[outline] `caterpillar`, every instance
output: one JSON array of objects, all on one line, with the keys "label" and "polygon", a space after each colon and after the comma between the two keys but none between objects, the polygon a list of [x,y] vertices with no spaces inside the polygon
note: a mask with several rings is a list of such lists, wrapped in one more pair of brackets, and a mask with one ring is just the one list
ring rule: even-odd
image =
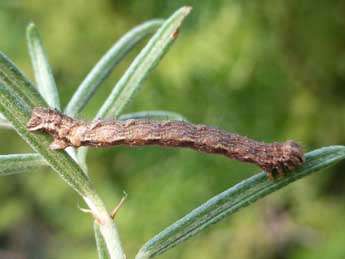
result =
[{"label": "caterpillar", "polygon": [[74,119],[61,113],[56,110],[38,107],[33,109],[31,117],[27,125],[28,131],[42,131],[47,133],[54,137],[54,141],[50,145],[50,149],[64,149],[69,146],[76,147],[84,146],[99,147],[107,147],[119,145],[135,146],[158,145],[164,147],[186,147],[200,152],[224,155],[229,158],[238,160],[243,162],[254,163],[266,172],[270,178],[276,172],[283,176],[286,171],[291,171],[303,164],[304,158],[302,148],[295,141],[289,140],[285,142],[274,142],[269,144],[250,139],[250,138],[205,125],[197,125],[184,121],[164,120],[160,121],[156,120],[137,119],[121,120],[103,120],[87,121]]}]

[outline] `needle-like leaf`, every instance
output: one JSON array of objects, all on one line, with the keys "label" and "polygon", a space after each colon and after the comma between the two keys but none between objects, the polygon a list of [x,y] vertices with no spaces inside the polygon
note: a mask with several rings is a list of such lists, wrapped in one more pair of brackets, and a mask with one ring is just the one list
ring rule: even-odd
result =
[{"label": "needle-like leaf", "polygon": [[[96,119],[103,118],[117,117],[121,112],[125,105],[127,104],[138,89],[143,81],[148,75],[151,70],[158,64],[160,60],[168,50],[168,49],[177,37],[178,31],[183,21],[192,9],[189,7],[182,7],[166,20],[157,32],[153,36],[135,59],[122,77],[112,90],[112,92],[100,109],[96,116]],[[78,158],[81,164],[85,165],[88,147],[78,149]]]},{"label": "needle-like leaf", "polygon": [[306,163],[295,171],[290,173],[285,177],[272,181],[268,180],[266,174],[262,172],[246,180],[245,180],[212,198],[161,232],[144,244],[138,253],[136,259],[152,258],[167,251],[171,248],[186,241],[189,238],[195,235],[209,226],[232,214],[240,209],[245,207],[275,191],[276,191],[297,180],[320,170],[324,169],[345,158],[345,146],[331,146],[315,150],[306,154]]},{"label": "needle-like leaf", "polygon": [[21,99],[31,107],[36,107],[40,106],[43,107],[47,107],[47,104],[28,78],[23,74],[7,56],[0,52],[0,80],[7,84],[11,86],[11,90],[12,89],[20,95]]},{"label": "needle-like leaf", "polygon": [[65,113],[73,117],[76,115],[85,107],[89,100],[104,80],[106,79],[116,66],[126,55],[134,46],[144,38],[155,31],[162,25],[163,21],[164,20],[156,19],[154,20],[148,21],[136,27],[131,30],[126,34],[117,42],[110,49],[99,61],[92,69],[78,88],[69,102],[65,110]]},{"label": "needle-like leaf", "polygon": [[187,119],[182,115],[181,114],[169,111],[142,111],[140,112],[132,113],[128,114],[124,114],[119,116],[119,120],[138,119],[143,119],[162,120],[174,120],[187,121]]},{"label": "needle-like leaf", "polygon": [[38,154],[11,154],[7,155],[0,155],[0,176],[9,175],[20,173],[22,173],[31,172],[40,167],[47,166],[47,164],[45,160]]},{"label": "needle-like leaf", "polygon": [[55,81],[45,52],[40,38],[39,32],[37,28],[34,23],[30,23],[27,27],[26,34],[28,47],[32,63],[34,70],[35,77],[38,90],[46,101],[50,107],[60,109],[60,103],[57,89]]},{"label": "needle-like leaf", "polygon": [[108,118],[112,117],[116,118],[122,111],[125,106],[130,100],[141,85],[141,84],[151,71],[159,62],[176,38],[180,27],[183,21],[190,11],[191,7],[183,7],[178,10],[167,20],[164,23],[151,39],[135,59],[122,77],[113,89],[113,90],[97,114],[96,118]]}]

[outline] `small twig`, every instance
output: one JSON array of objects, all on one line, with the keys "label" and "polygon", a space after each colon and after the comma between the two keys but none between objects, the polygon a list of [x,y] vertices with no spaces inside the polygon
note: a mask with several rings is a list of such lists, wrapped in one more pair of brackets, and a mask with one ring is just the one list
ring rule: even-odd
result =
[{"label": "small twig", "polygon": [[125,201],[128,196],[128,195],[125,191],[124,194],[121,199],[117,206],[114,208],[110,215],[113,220],[120,209],[123,205]]},{"label": "small twig", "polygon": [[100,220],[99,217],[97,217],[93,211],[89,209],[83,208],[80,207],[78,203],[78,209],[83,212],[89,214],[91,214],[96,222],[99,224],[102,224],[101,218]]}]

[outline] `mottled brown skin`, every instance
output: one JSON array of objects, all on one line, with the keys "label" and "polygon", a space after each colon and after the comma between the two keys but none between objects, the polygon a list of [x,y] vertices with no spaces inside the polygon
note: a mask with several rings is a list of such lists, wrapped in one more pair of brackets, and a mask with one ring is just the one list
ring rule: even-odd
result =
[{"label": "mottled brown skin", "polygon": [[166,120],[160,121],[136,119],[134,120],[97,120],[92,122],[73,119],[55,110],[43,108],[35,108],[32,112],[32,116],[27,125],[28,130],[33,131],[41,130],[48,133],[54,137],[54,140],[50,146],[51,149],[63,149],[69,146],[76,147],[82,146],[105,147],[120,145],[136,146],[155,145],[170,147],[187,147],[201,152],[218,154],[222,154],[230,158],[245,162],[254,163],[267,172],[269,177],[272,178],[272,173],[277,172],[284,176],[284,172],[293,170],[304,163],[304,156],[301,147],[295,142],[290,140],[283,143],[276,142],[268,144],[250,139],[246,137],[231,133],[204,125],[195,125],[187,122]]}]

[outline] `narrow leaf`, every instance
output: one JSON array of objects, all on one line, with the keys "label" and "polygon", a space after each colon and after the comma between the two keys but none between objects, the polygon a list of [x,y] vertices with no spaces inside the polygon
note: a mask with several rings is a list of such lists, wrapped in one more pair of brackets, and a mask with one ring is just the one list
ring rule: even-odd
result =
[{"label": "narrow leaf", "polygon": [[40,167],[47,166],[47,165],[46,161],[42,159],[42,157],[38,154],[10,154],[8,155],[0,155],[0,176],[8,175],[27,172],[31,172]]},{"label": "narrow leaf", "polygon": [[44,50],[38,30],[34,23],[30,23],[27,27],[26,34],[28,47],[33,67],[37,85],[38,90],[46,101],[50,107],[60,109],[60,103],[57,89],[55,81],[50,66],[48,62],[47,56]]},{"label": "narrow leaf", "polygon": [[[49,145],[51,141],[51,137],[45,134],[29,133],[26,128],[26,124],[31,116],[31,110],[32,106],[38,106],[34,100],[29,98],[30,96],[41,97],[33,93],[26,92],[29,90],[36,91],[34,88],[28,88],[24,90],[21,89],[27,87],[27,84],[17,84],[12,88],[13,84],[6,83],[0,80],[0,110],[12,125],[18,133],[35,151],[39,153],[56,172],[76,191],[83,196],[84,196],[94,192],[89,181],[81,169],[69,155],[64,151],[54,151],[49,149]],[[12,80],[16,83],[26,81],[22,78],[16,78]],[[43,99],[38,101],[44,103]]]},{"label": "narrow leaf", "polygon": [[[96,116],[97,119],[102,118],[108,118],[112,117],[116,118],[138,89],[143,81],[148,75],[151,70],[157,65],[177,36],[179,28],[181,25],[184,19],[191,9],[190,7],[183,7],[178,10],[167,20],[163,24],[150,40],[144,48],[135,59],[122,77],[112,90],[112,92],[100,109]],[[78,152],[78,157],[81,164],[85,165],[85,159],[87,155],[88,148],[80,148]]]},{"label": "narrow leaf", "polygon": [[187,119],[182,115],[178,113],[167,111],[143,111],[139,112],[121,115],[119,117],[120,120],[137,119],[143,119],[162,120],[172,120],[187,121]]},{"label": "narrow leaf", "polygon": [[136,27],[131,30],[126,34],[117,42],[110,49],[99,61],[92,69],[78,88],[69,102],[65,110],[65,113],[73,117],[76,115],[85,107],[89,100],[101,84],[109,75],[116,66],[136,44],[148,35],[152,33],[158,29],[162,24],[163,20],[156,19],[144,23]]},{"label": "narrow leaf", "polygon": [[183,7],[178,10],[167,20],[164,23],[151,39],[135,59],[122,77],[116,85],[111,93],[97,114],[96,118],[102,118],[117,117],[122,111],[125,106],[130,100],[141,85],[141,84],[151,71],[159,62],[176,38],[178,33],[178,30],[185,17],[187,16],[191,9],[190,7]]},{"label": "narrow leaf", "polygon": [[30,81],[15,65],[10,59],[1,52],[0,53],[0,80],[9,85],[10,85],[13,90],[18,93],[25,103],[31,107],[38,107],[36,106],[46,107],[47,105],[43,98],[38,92]]},{"label": "narrow leaf", "polygon": [[276,191],[297,180],[320,170],[328,167],[345,158],[345,146],[331,146],[318,149],[308,153],[305,155],[306,161],[304,165],[295,171],[290,173],[285,177],[272,181],[268,180],[266,174],[263,172],[245,180],[212,198],[167,228],[151,239],[141,248],[135,259],[152,258],[187,240],[189,238],[195,235],[209,226],[232,214],[240,209],[245,207],[275,191]]},{"label": "narrow leaf", "polygon": [[99,259],[108,259],[111,257],[109,257],[106,245],[100,231],[99,226],[100,225],[95,222],[94,223],[94,227],[95,237],[97,249]]}]

